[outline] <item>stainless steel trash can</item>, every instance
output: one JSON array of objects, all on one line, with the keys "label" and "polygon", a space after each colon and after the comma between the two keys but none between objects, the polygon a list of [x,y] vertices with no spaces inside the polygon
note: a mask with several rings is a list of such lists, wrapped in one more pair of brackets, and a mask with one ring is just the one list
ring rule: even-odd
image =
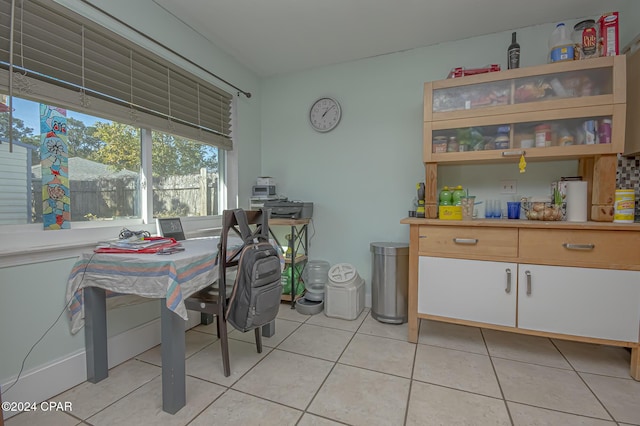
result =
[{"label": "stainless steel trash can", "polygon": [[372,276],[371,280],[372,298],[371,315],[377,320],[384,323],[401,324],[407,321],[408,301],[408,277],[409,243],[377,242],[370,245],[370,250],[372,254]]}]

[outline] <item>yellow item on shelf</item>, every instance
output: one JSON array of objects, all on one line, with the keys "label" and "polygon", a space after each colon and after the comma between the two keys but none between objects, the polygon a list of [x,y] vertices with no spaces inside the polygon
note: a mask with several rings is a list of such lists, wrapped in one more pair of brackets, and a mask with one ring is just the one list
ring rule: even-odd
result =
[{"label": "yellow item on shelf", "polygon": [[462,206],[444,206],[440,205],[439,208],[439,219],[444,220],[462,220]]}]

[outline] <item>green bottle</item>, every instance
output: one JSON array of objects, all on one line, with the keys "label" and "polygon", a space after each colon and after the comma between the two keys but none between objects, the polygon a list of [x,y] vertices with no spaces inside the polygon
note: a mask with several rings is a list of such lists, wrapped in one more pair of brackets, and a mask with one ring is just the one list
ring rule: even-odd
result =
[{"label": "green bottle", "polygon": [[281,276],[281,281],[283,286],[282,293],[285,294],[290,294],[291,292],[291,268],[290,264],[287,264],[284,270],[282,271]]},{"label": "green bottle", "polygon": [[439,204],[442,205],[451,205],[452,199],[452,194],[448,186],[444,186],[439,195]]},{"label": "green bottle", "polygon": [[461,185],[458,185],[454,190],[452,193],[452,205],[457,206],[461,205],[461,198],[465,197],[466,193]]}]

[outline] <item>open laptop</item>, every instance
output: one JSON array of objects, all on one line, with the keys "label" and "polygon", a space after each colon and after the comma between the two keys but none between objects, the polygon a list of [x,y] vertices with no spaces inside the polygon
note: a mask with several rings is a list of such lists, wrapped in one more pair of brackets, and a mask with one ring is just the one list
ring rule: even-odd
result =
[{"label": "open laptop", "polygon": [[168,238],[173,238],[177,241],[185,240],[185,236],[183,228],[181,222],[180,218],[177,217],[173,218],[156,218],[157,230],[158,235]]}]

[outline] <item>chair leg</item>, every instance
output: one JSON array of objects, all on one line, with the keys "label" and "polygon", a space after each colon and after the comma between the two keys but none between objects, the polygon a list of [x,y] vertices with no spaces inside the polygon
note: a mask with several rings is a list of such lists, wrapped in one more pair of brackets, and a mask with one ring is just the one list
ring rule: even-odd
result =
[{"label": "chair leg", "polygon": [[226,321],[223,314],[221,315],[219,314],[217,319],[218,327],[219,338],[221,343],[221,349],[223,361],[223,366],[225,378],[230,376],[230,368],[229,351],[227,329]]},{"label": "chair leg", "polygon": [[255,335],[257,351],[258,353],[262,353],[262,348],[261,333],[261,329],[262,328],[258,327],[254,329],[255,331]]},{"label": "chair leg", "polygon": [[203,325],[207,325],[211,324],[214,320],[214,316],[213,314],[209,314],[202,312],[201,313],[201,320],[200,324]]},{"label": "chair leg", "polygon": [[214,318],[217,322],[217,329],[216,327],[217,333],[217,338],[220,339],[220,325],[221,323],[219,319],[220,317],[219,315],[215,315],[216,318]]}]

